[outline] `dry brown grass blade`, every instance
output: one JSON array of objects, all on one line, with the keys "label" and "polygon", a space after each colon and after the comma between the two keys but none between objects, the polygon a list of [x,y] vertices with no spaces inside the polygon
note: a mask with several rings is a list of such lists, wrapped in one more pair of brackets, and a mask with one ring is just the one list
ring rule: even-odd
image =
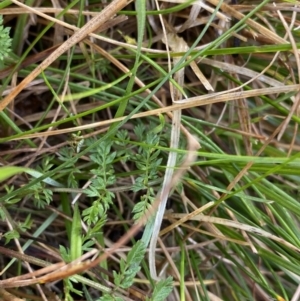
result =
[{"label": "dry brown grass blade", "polygon": [[93,32],[98,29],[101,25],[115,15],[119,11],[131,2],[133,0],[115,0],[104,8],[99,14],[94,17],[86,24],[82,28],[76,32],[67,40],[61,45],[48,57],[27,76],[18,86],[13,89],[11,93],[2,100],[0,104],[0,111],[2,111],[24,88],[42,72],[62,54],[69,49],[74,45],[82,40],[89,34]]},{"label": "dry brown grass blade", "polygon": [[[188,45],[184,40],[184,39],[173,33],[168,33],[167,35],[168,43],[171,49],[175,52],[187,52],[189,49]],[[195,61],[190,62],[190,66],[201,83],[205,88],[205,89],[209,91],[213,91],[213,89],[211,85],[195,62]],[[179,49],[178,45],[182,45]],[[179,99],[175,99],[175,101],[178,101]],[[165,42],[163,38],[163,42],[166,43],[166,40]],[[181,99],[182,97],[179,98]]]},{"label": "dry brown grass blade", "polygon": [[[16,258],[20,260],[30,262],[28,263],[34,264],[38,266],[45,267],[51,264],[45,261],[29,255],[23,254],[19,252],[13,250],[0,246],[0,254],[13,258]],[[2,275],[1,273],[0,275]]]},{"label": "dry brown grass blade", "polygon": [[[160,200],[153,227],[149,247],[149,267],[151,278],[158,280],[159,278],[156,269],[155,251],[158,237],[165,210],[166,204],[170,191],[172,188],[171,184],[174,171],[176,164],[177,153],[172,151],[171,151],[168,156],[167,166],[161,191],[159,194]],[[163,41],[166,45],[168,56],[169,70],[171,70],[171,59],[169,51],[170,48],[175,51],[182,52],[187,51],[188,47],[184,40],[179,38],[175,33],[175,29],[165,21],[161,15],[160,18],[163,34]],[[170,142],[170,149],[177,149],[179,143],[181,120],[181,110],[175,110],[173,114],[172,126]],[[178,84],[180,86],[184,86],[184,80],[185,68],[183,68],[174,73],[174,79]],[[182,99],[182,93],[174,86],[170,83],[171,96],[173,103],[178,100]],[[211,87],[209,83],[198,68],[195,62],[197,73],[206,87]],[[197,150],[200,146],[199,143],[189,134],[186,135],[190,146],[195,146],[197,143]],[[173,60],[173,66],[177,65],[180,59],[175,57]],[[173,268],[176,274],[179,274],[176,268],[173,264]],[[191,299],[187,291],[187,300]],[[195,148],[188,151],[194,152]],[[172,259],[169,260],[172,266]],[[157,1],[156,3],[157,7],[159,7]],[[173,32],[172,34],[167,32]]]},{"label": "dry brown grass blade", "polygon": [[43,283],[45,282],[40,282],[40,279],[44,279],[45,276],[37,277],[41,275],[49,273],[50,274],[65,265],[65,263],[61,262],[46,267],[38,270],[32,273],[28,273],[23,275],[10,278],[3,280],[0,281],[0,287],[5,288],[18,287],[31,285],[34,284]]},{"label": "dry brown grass blade", "polygon": [[[1,14],[4,15],[13,15],[11,14],[17,15],[22,14],[26,14],[30,13],[28,9],[29,8],[23,7],[19,7],[7,8],[1,9]],[[46,14],[48,13],[51,14],[57,14],[62,12],[64,8],[44,7],[30,7],[34,12],[38,12]],[[74,9],[70,9],[65,13],[68,14],[73,15],[77,15],[80,13],[83,15],[88,16],[95,16],[99,13],[97,12],[85,11],[79,12],[81,11]],[[17,1],[14,1],[15,4],[20,5],[21,2]]]},{"label": "dry brown grass blade", "polygon": [[24,299],[21,299],[13,295],[2,288],[0,288],[0,297],[2,301],[24,301]]},{"label": "dry brown grass blade", "polygon": [[271,239],[278,242],[299,253],[300,253],[300,248],[291,244],[291,243],[264,230],[245,224],[235,221],[225,219],[216,217],[200,215],[199,214],[195,214],[195,212],[192,212],[188,217],[186,214],[178,213],[172,213],[167,215],[167,217],[178,219],[179,219],[176,225],[179,225],[183,223],[188,220],[194,220],[211,223],[223,225],[246,231],[255,234],[270,238]]},{"label": "dry brown grass blade", "polygon": [[[152,230],[151,237],[149,245],[149,252],[148,256],[149,262],[149,267],[151,278],[158,280],[159,278],[157,274],[156,268],[155,251],[157,243],[159,233],[165,210],[167,200],[171,187],[170,185],[174,171],[176,163],[177,153],[172,151],[168,155],[167,165],[162,187],[159,193],[160,201],[156,214]],[[175,110],[173,114],[170,142],[170,148],[174,149],[178,148],[180,134],[181,114],[181,110]],[[170,49],[169,41],[167,31],[168,27],[165,23],[162,16],[160,16],[161,25],[164,35],[165,42],[168,54],[168,66],[171,71],[171,60],[169,51]],[[174,79],[180,86],[184,86],[184,68],[183,68],[174,74]],[[182,93],[175,88],[171,83],[170,85],[170,89],[172,101],[177,100],[182,98]],[[179,43],[175,45],[176,50],[184,51],[183,43]],[[173,63],[175,66],[180,58],[173,58]],[[178,271],[175,268],[175,270],[178,275]]]},{"label": "dry brown grass blade", "polygon": [[[263,26],[257,22],[256,22],[251,19],[246,19],[246,24],[250,26],[254,29],[259,33],[263,35],[269,39],[275,44],[285,44],[288,42],[272,31]],[[228,13],[233,17],[239,20],[240,20],[245,17],[245,15],[236,10],[232,7],[224,2],[221,5],[221,10],[226,13]],[[217,6],[218,5],[220,1],[218,0],[208,0],[208,2],[209,2],[215,6]]]},{"label": "dry brown grass blade", "polygon": [[[214,202],[210,202],[201,207],[188,214],[186,214],[179,220],[175,222],[174,222],[169,226],[165,228],[160,232],[160,236],[161,236],[167,233],[176,227],[177,227],[191,219],[195,216],[198,215],[202,215],[202,212],[213,206],[214,206]],[[165,216],[169,217],[173,217],[168,214]]]},{"label": "dry brown grass blade", "polygon": [[[276,11],[284,27],[285,28],[293,49],[297,67],[298,75],[300,74],[300,64],[299,53],[297,47],[296,42],[294,39],[292,31],[294,27],[295,24],[293,22],[289,27],[285,20],[280,11]],[[283,123],[282,129],[280,131],[278,135],[278,140],[280,140],[286,129],[291,119],[292,115],[296,113],[297,114],[299,115],[300,93],[298,93],[295,98],[294,102],[289,114],[288,115],[285,119]],[[293,139],[289,153],[290,153],[292,149],[295,142],[298,129],[298,123],[296,123],[295,126],[295,130]],[[276,7],[275,3],[274,6]]]},{"label": "dry brown grass blade", "polygon": [[[86,259],[96,254],[99,250],[94,249],[77,259],[72,262],[67,264],[63,262],[48,265],[40,264],[45,267],[36,271],[19,276],[14,277],[0,281],[0,287],[5,288],[18,287],[31,285],[36,284],[41,284],[58,280],[63,279],[68,277],[82,272],[88,269],[91,261]],[[13,254],[7,254],[10,256],[14,255]],[[17,256],[21,256],[20,254]]]},{"label": "dry brown grass blade", "polygon": [[[221,92],[200,96],[189,98],[176,103],[176,104],[161,108],[139,113],[132,116],[131,119],[141,118],[144,117],[162,114],[164,113],[171,112],[178,109],[184,109],[211,104],[225,102],[230,101],[234,99],[241,99],[251,97],[274,94],[283,93],[287,93],[295,91],[299,91],[300,85],[285,85],[287,86],[265,88],[263,89],[255,89],[247,91],[234,92],[228,93]],[[22,140],[28,138],[42,137],[46,136],[55,135],[66,133],[76,132],[82,130],[104,126],[110,125],[112,123],[122,121],[129,116],[123,116],[125,117],[116,118],[94,123],[89,124],[77,127],[74,127],[67,129],[44,132],[26,135],[10,140]]]}]

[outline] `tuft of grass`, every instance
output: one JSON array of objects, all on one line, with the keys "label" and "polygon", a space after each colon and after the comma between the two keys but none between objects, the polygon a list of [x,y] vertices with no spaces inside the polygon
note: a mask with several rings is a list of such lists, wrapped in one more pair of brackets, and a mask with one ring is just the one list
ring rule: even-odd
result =
[{"label": "tuft of grass", "polygon": [[[297,300],[300,274],[299,189],[300,146],[299,125],[299,20],[296,9],[297,1],[229,1],[209,0],[204,3],[193,1],[130,1],[118,0],[100,3],[78,0],[55,6],[42,0],[37,8],[28,0],[25,4],[15,1],[1,1],[0,8],[1,61],[0,70],[2,101],[0,105],[0,207],[1,229],[0,251],[3,257],[3,264],[0,297],[5,300],[66,300],[97,300],[105,301],[138,300],[158,301],[167,300]],[[90,20],[96,16],[103,16],[93,31],[88,31]],[[82,32],[87,27],[87,33],[73,44],[70,39],[74,32]],[[117,12],[111,18],[103,13],[112,2]],[[161,214],[163,222],[157,220]]]}]

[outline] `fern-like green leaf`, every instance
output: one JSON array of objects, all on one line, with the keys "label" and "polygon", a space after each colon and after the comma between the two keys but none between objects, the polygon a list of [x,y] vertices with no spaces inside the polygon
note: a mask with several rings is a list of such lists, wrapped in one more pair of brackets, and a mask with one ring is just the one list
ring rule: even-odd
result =
[{"label": "fern-like green leaf", "polygon": [[148,301],[163,301],[168,297],[171,292],[173,288],[173,281],[172,277],[168,277],[167,279],[164,279],[156,283],[152,296]]},{"label": "fern-like green leaf", "polygon": [[3,17],[1,15],[0,18],[0,60],[3,60],[5,56],[7,56],[11,50],[11,43],[12,41],[9,35],[10,29],[11,28],[6,27],[5,29],[3,25],[2,26],[3,21]]}]

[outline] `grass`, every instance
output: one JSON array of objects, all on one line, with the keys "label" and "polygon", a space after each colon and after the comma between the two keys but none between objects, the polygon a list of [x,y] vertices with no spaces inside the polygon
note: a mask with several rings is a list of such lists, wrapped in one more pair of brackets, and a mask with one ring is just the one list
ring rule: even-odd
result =
[{"label": "grass", "polygon": [[[136,300],[262,300],[295,301],[299,299],[299,236],[299,178],[300,174],[299,135],[299,43],[297,1],[222,1],[210,0],[199,10],[199,2],[187,1],[171,2],[129,1],[115,0],[112,5],[91,1],[70,1],[60,7],[53,7],[52,2],[43,2],[38,8],[30,1],[23,2],[27,7],[15,0],[0,2],[4,28],[10,27],[12,43],[4,36],[0,54],[3,58],[0,70],[2,100],[0,104],[0,176],[1,186],[0,195],[2,275],[0,282],[1,300],[99,300],[103,301]],[[111,8],[111,16],[102,14],[104,7]],[[97,23],[89,22],[95,15]]]}]

